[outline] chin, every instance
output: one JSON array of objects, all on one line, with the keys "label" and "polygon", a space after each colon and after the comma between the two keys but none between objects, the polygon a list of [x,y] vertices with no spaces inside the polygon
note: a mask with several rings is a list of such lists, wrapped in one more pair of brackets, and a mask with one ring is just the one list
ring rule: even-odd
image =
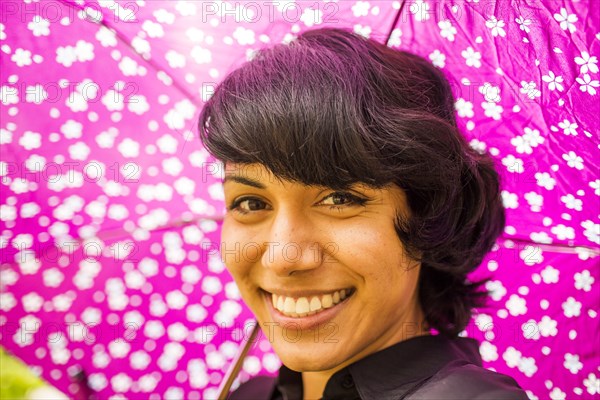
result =
[{"label": "chin", "polygon": [[[299,372],[322,371],[332,369],[341,364],[344,360],[339,358],[340,352],[333,346],[336,344],[326,344],[307,341],[307,344],[301,343],[271,343],[275,352],[286,367]],[[325,352],[324,346],[331,346],[331,352]],[[307,346],[312,347],[307,350]]]}]

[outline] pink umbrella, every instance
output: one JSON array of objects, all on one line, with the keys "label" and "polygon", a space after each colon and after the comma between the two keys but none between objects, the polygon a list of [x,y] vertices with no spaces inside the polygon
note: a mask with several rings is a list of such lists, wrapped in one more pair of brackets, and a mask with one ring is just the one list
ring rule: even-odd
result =
[{"label": "pink umbrella", "polygon": [[[218,255],[220,219],[223,211],[219,166],[200,145],[195,129],[198,110],[219,80],[261,46],[290,40],[301,30],[316,25],[346,24],[360,31],[384,38],[390,30],[398,4],[388,2],[370,3],[268,3],[257,8],[251,4],[200,2],[78,2],[58,1],[26,2],[1,2],[0,48],[2,60],[1,191],[2,248],[1,343],[62,391],[73,396],[167,398],[214,398],[219,384],[252,320]],[[275,373],[280,364],[267,339],[262,337],[239,375],[240,381],[258,373]]]},{"label": "pink umbrella", "polygon": [[600,393],[600,354],[598,350],[600,327],[598,315],[600,270],[598,260],[600,241],[598,218],[600,188],[598,155],[599,141],[598,63],[600,18],[597,10],[585,2],[517,2],[510,6],[487,2],[409,2],[399,15],[388,45],[411,51],[427,58],[444,71],[454,84],[458,120],[472,147],[493,154],[503,178],[502,193],[507,213],[507,226],[496,250],[489,255],[473,278],[492,277],[487,287],[492,293],[489,308],[480,311],[465,332],[481,341],[480,351],[486,366],[514,377],[532,398],[589,398]]},{"label": "pink umbrella", "polygon": [[[502,7],[486,2],[423,2],[388,1],[243,3],[211,2],[3,2],[0,37],[2,54],[1,195],[2,242],[2,343],[64,392],[85,397],[89,389],[99,397],[212,398],[252,319],[217,254],[222,205],[219,164],[198,144],[195,127],[199,108],[225,74],[251,56],[254,49],[292,39],[298,32],[318,26],[345,27],[393,46],[426,56],[455,82],[458,118],[473,147],[496,156],[501,173],[508,220],[506,232],[474,277],[492,276],[490,309],[480,310],[464,333],[482,340],[480,350],[487,367],[513,376],[532,398],[588,398],[600,392],[598,337],[599,229],[598,130],[598,66],[598,14],[584,3],[562,5],[551,1]],[[263,336],[245,360],[238,382],[256,374],[275,374],[280,364]],[[69,376],[86,378],[85,386]]]}]

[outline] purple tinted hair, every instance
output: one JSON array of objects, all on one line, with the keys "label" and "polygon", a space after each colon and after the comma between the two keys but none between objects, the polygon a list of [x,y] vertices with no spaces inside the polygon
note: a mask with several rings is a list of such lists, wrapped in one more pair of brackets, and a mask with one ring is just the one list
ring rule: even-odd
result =
[{"label": "purple tinted hair", "polygon": [[443,73],[424,59],[408,52],[396,50],[343,29],[322,28],[308,31],[287,45],[281,44],[259,51],[254,58],[227,76],[204,106],[199,121],[201,139],[209,152],[225,163],[262,164],[278,177],[310,185],[321,185],[340,190],[360,181],[377,188],[395,183],[406,192],[411,215],[408,219],[399,215],[395,222],[398,236],[410,256],[421,263],[419,298],[429,326],[446,335],[456,335],[467,325],[473,308],[483,306],[487,293],[481,290],[482,281],[471,283],[466,278],[482,261],[504,229],[505,215],[499,190],[499,179],[492,158],[472,150],[456,126],[453,91]]}]

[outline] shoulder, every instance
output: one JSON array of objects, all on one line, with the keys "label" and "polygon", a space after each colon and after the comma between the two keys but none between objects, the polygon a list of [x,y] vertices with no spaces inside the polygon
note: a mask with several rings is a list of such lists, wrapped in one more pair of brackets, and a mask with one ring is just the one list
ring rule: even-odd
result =
[{"label": "shoulder", "polygon": [[226,400],[243,400],[270,399],[274,390],[277,377],[257,376],[241,384],[236,390],[229,394]]},{"label": "shoulder", "polygon": [[447,365],[417,388],[411,395],[407,396],[407,400],[434,399],[462,399],[485,400],[528,400],[528,396],[512,377],[489,370],[474,364],[463,361],[456,361]]}]

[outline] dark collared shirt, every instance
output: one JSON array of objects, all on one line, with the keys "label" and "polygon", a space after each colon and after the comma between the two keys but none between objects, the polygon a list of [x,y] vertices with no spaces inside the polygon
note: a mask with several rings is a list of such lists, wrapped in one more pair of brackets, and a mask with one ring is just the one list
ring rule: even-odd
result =
[{"label": "dark collared shirt", "polygon": [[[528,400],[528,396],[512,378],[483,368],[477,340],[459,337],[451,339],[437,335],[411,338],[369,355],[338,371],[331,376],[325,387],[322,400],[400,400],[432,400],[436,399],[459,400],[475,399],[480,400]],[[227,398],[230,400],[302,400],[303,391],[301,374],[282,365],[277,377],[256,377],[243,384]]]}]

